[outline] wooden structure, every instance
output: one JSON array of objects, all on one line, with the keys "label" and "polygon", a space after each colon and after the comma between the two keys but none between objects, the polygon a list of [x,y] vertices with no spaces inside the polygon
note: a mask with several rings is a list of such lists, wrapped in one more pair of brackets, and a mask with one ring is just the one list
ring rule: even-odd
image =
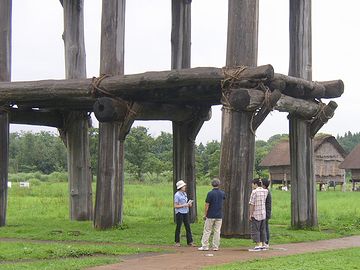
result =
[{"label": "wooden structure", "polygon": [[[85,119],[88,113],[93,111],[100,122],[99,133],[99,163],[93,227],[103,229],[122,223],[124,140],[134,120],[169,120],[173,121],[174,143],[174,183],[183,178],[188,184],[188,194],[196,201],[194,141],[204,121],[208,120],[211,106],[217,104],[223,104],[221,161],[220,175],[229,199],[225,202],[225,211],[222,234],[227,237],[249,237],[248,205],[254,160],[255,132],[272,109],[290,113],[290,148],[292,168],[291,178],[293,182],[292,205],[293,227],[314,226],[317,222],[315,199],[313,189],[313,167],[304,161],[311,160],[311,139],[332,116],[337,106],[332,100],[326,105],[318,100],[342,96],[344,86],[341,80],[325,82],[311,82],[311,56],[310,5],[308,0],[290,1],[290,49],[291,55],[290,76],[275,74],[271,65],[257,67],[259,0],[229,0],[228,33],[226,59],[226,68],[190,68],[191,22],[191,0],[172,0],[171,71],[153,72],[123,76],[124,47],[125,0],[105,0],[102,5],[101,58],[100,78],[84,79],[85,68],[82,56],[83,51],[83,0],[62,0],[65,18],[65,51],[67,74],[66,80],[23,82],[10,82],[11,46],[11,0],[0,0],[0,80],[0,103],[2,107],[0,118],[1,153],[0,158],[0,226],[5,224],[6,211],[8,124],[15,123],[55,126],[62,131],[69,150],[70,189],[72,206],[70,216],[75,219],[91,219],[91,213],[88,207],[90,203],[89,175]],[[196,219],[196,205],[191,211],[191,221]],[[74,164],[77,157],[83,160],[80,164]],[[75,141],[75,136],[80,136],[79,141]]]},{"label": "wooden structure", "polygon": [[356,183],[360,183],[360,144],[359,144],[349,153],[345,159],[339,166],[339,168],[352,171],[351,172],[351,180],[353,185],[352,189],[353,191],[358,190],[360,190],[356,188]]},{"label": "wooden structure", "polygon": [[[345,172],[343,169],[339,169],[339,165],[344,159],[346,155],[345,151],[333,136],[327,135],[321,135],[314,138],[313,143],[314,151],[313,149],[315,180],[318,185],[320,191],[323,184],[334,185],[338,184],[343,185],[345,180]],[[273,148],[263,159],[260,164],[261,167],[265,167],[269,169],[270,177],[272,184],[280,184],[288,186],[291,180],[290,169],[290,157],[289,140],[283,140],[276,144]]]}]

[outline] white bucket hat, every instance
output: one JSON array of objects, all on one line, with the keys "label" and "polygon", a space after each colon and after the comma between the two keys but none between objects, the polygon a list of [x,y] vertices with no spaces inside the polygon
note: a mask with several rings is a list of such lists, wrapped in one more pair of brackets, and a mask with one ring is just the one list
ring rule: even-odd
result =
[{"label": "white bucket hat", "polygon": [[176,184],[177,190],[178,190],[184,186],[186,186],[186,183],[182,180],[178,181]]}]

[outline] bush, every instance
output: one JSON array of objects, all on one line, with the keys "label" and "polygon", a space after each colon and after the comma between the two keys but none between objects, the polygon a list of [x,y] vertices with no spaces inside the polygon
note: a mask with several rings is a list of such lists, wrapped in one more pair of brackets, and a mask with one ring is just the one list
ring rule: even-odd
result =
[{"label": "bush", "polygon": [[48,175],[48,181],[51,182],[67,182],[68,180],[68,174],[64,172],[54,172]]},{"label": "bush", "polygon": [[29,179],[30,187],[35,186],[40,186],[42,182],[38,179],[34,178],[30,178],[32,179]]}]

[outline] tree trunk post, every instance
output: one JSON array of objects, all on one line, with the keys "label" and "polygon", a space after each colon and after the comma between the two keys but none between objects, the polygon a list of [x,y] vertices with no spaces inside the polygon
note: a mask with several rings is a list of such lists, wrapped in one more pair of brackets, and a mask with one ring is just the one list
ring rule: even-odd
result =
[{"label": "tree trunk post", "polygon": [[[7,200],[8,180],[9,145],[9,120],[8,111],[0,109],[0,178],[0,227],[6,225]],[[11,32],[12,0],[0,0],[0,81],[11,81]]]},{"label": "tree trunk post", "polygon": [[[68,112],[65,117],[65,128],[59,130],[67,147],[68,170],[69,176],[70,207],[70,216],[71,220],[92,220],[93,214],[92,191],[92,179],[88,133],[89,119],[87,112]],[[75,79],[86,78],[86,62],[84,38],[84,17],[83,0],[63,0],[64,18],[64,35],[63,35],[65,50],[65,65],[66,79]]]},{"label": "tree trunk post", "polygon": [[[111,122],[109,123],[99,123],[99,150],[96,197],[94,219],[94,227],[100,229],[106,229],[122,223],[123,197],[124,175],[123,171],[124,157],[124,140],[120,138],[120,127],[118,122]],[[124,48],[125,26],[125,0],[103,0],[102,5],[101,40],[101,55],[100,74],[119,75],[124,74]]]},{"label": "tree trunk post", "polygon": [[[221,232],[224,237],[239,237],[248,238],[250,235],[250,228],[248,218],[250,191],[251,193],[251,181],[253,177],[254,158],[255,148],[255,135],[251,129],[252,112],[230,110],[227,106],[223,106],[222,113],[222,136],[220,166],[220,178],[223,184],[228,199],[224,202],[224,217]],[[259,5],[258,0],[229,0],[228,14],[228,27],[227,46],[226,67],[233,67],[242,65],[251,66],[257,66],[258,36],[258,23]]]},{"label": "tree trunk post", "polygon": [[[291,174],[291,215],[292,219],[291,224],[294,228],[314,227],[318,224],[317,215],[316,192],[316,187],[313,163],[313,150],[310,126],[309,120],[290,113],[289,120],[289,132],[290,152]],[[289,75],[302,78],[308,80],[312,80],[312,62],[311,25],[311,0],[290,0],[290,56]]]},{"label": "tree trunk post", "polygon": [[[187,190],[188,198],[190,198],[194,201],[193,206],[190,210],[190,222],[195,222],[197,218],[196,180],[195,173],[195,139],[204,121],[204,119],[197,118],[190,121],[173,121],[173,192],[176,192],[176,182],[183,179],[187,184]],[[190,68],[191,62],[191,0],[172,0],[172,20],[171,43],[171,68],[174,69]]]}]

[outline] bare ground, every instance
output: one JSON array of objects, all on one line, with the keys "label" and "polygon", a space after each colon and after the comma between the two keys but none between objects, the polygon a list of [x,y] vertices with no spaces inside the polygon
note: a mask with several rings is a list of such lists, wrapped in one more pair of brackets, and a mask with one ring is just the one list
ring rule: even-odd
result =
[{"label": "bare ground", "polygon": [[255,259],[260,257],[265,258],[277,256],[286,256],[288,255],[339,249],[354,247],[360,247],[360,236],[356,236],[311,242],[276,245],[272,246],[268,251],[250,252],[244,248],[223,248],[219,251],[198,251],[196,247],[161,247],[174,251],[166,254],[147,254],[149,255],[140,254],[136,256],[122,257],[122,262],[115,264],[103,266],[88,268],[88,270],[113,270],[117,269],[126,270],[169,269],[200,269],[206,266],[223,264],[238,261],[245,261]]}]

